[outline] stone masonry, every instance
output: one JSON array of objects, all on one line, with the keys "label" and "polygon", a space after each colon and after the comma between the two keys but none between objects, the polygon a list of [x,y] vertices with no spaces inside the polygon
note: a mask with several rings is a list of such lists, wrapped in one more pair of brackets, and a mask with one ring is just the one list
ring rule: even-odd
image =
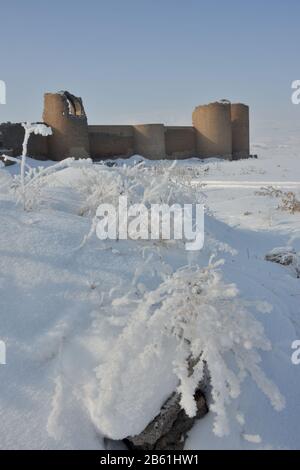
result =
[{"label": "stone masonry", "polygon": [[[246,158],[250,157],[249,128],[249,107],[243,104],[232,104],[226,100],[196,107],[193,113],[193,126],[166,126],[160,123],[137,125],[89,125],[83,104],[82,99],[66,91],[55,93],[45,93],[44,98],[44,106],[43,121],[52,128],[53,134],[45,139],[34,135],[30,142],[29,151],[30,156],[41,159],[49,159],[59,161],[69,157],[82,158],[91,158],[95,160],[122,157],[127,158],[133,155],[138,154],[150,159],[183,159],[193,157],[203,158],[218,157],[231,160],[235,159]],[[0,125],[0,152],[5,149],[15,156],[20,154],[24,132],[20,124],[5,123]]]}]

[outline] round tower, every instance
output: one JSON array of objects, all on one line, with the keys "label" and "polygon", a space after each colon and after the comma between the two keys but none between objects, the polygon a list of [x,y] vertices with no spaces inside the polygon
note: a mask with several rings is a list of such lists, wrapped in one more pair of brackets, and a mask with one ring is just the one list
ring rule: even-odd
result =
[{"label": "round tower", "polygon": [[250,154],[249,117],[249,107],[244,104],[239,103],[231,105],[231,111],[232,133],[232,147],[233,159],[248,158]]},{"label": "round tower", "polygon": [[46,93],[44,96],[44,109],[43,118],[44,122],[52,128],[53,135],[49,137],[49,158],[59,161],[69,157],[82,158],[88,158],[90,155],[88,129],[87,119],[81,98],[76,97],[66,91],[57,93]]},{"label": "round tower", "polygon": [[196,107],[193,113],[193,125],[196,130],[197,153],[199,157],[215,157],[219,156],[224,158],[231,159],[232,157],[232,141],[231,118],[231,106],[229,101],[225,100],[222,101]]}]

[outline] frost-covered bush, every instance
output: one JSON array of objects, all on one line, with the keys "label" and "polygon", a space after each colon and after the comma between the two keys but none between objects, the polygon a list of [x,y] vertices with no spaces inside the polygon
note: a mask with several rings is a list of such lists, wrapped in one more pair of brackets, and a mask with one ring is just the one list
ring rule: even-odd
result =
[{"label": "frost-covered bush", "polygon": [[[280,411],[284,406],[284,399],[277,388],[265,375],[260,366],[261,358],[259,352],[269,350],[271,346],[263,331],[263,327],[248,310],[249,304],[240,299],[235,285],[225,283],[222,278],[218,263],[211,263],[204,270],[197,266],[186,266],[165,277],[163,281],[156,289],[147,291],[138,298],[128,294],[124,297],[114,299],[110,308],[111,321],[116,322],[122,318],[122,313],[132,310],[131,318],[120,334],[118,339],[97,371],[98,383],[96,395],[92,401],[91,414],[95,423],[105,435],[115,439],[138,434],[147,426],[150,416],[154,417],[159,413],[162,396],[168,397],[176,388],[181,395],[181,405],[188,415],[192,417],[196,414],[196,407],[194,393],[204,377],[204,369],[208,368],[212,392],[212,402],[210,409],[215,415],[214,432],[220,437],[230,432],[227,416],[227,407],[231,401],[239,396],[242,383],[248,374],[267,396],[275,409]],[[156,399],[158,392],[160,399]]]},{"label": "frost-covered bush", "polygon": [[23,123],[22,125],[25,131],[22,149],[21,159],[7,156],[3,159],[11,161],[20,165],[20,175],[16,175],[11,186],[15,193],[17,198],[17,202],[22,202],[24,210],[31,210],[40,204],[41,200],[41,191],[46,186],[48,177],[58,171],[69,167],[82,168],[93,165],[91,159],[83,159],[75,160],[75,158],[68,158],[48,167],[42,167],[33,168],[26,163],[28,148],[28,143],[31,135],[41,135],[45,137],[52,135],[52,129],[44,124],[40,123]]},{"label": "frost-covered bush", "polygon": [[49,177],[58,171],[71,167],[81,169],[92,165],[92,161],[89,159],[83,159],[75,160],[75,158],[68,158],[61,161],[60,162],[47,167],[42,166],[34,168],[27,164],[26,161],[28,150],[28,143],[31,135],[41,135],[45,137],[52,135],[52,129],[44,124],[40,123],[23,123],[22,125],[25,131],[22,147],[21,159],[7,156],[3,159],[11,161],[20,165],[20,174],[15,176],[11,186],[15,193],[17,198],[17,203],[21,202],[23,204],[24,210],[31,210],[36,207],[41,203],[41,195],[42,189],[46,186]]},{"label": "frost-covered bush", "polygon": [[95,215],[97,209],[99,204],[108,202],[117,205],[119,197],[125,195],[128,197],[128,203],[131,204],[139,203],[144,204],[148,207],[152,204],[157,203],[173,204],[174,203],[196,203],[203,200],[203,195],[198,190],[194,190],[190,185],[174,181],[173,174],[176,167],[176,162],[167,165],[163,162],[157,162],[156,166],[148,166],[146,162],[142,161],[134,165],[128,165],[126,164],[109,167],[103,164],[94,166],[86,170],[82,171],[81,176],[75,183],[76,188],[80,190],[84,197],[84,203],[81,212],[83,214]]},{"label": "frost-covered bush", "polygon": [[[12,157],[4,156],[5,160],[13,161],[20,164],[20,176],[16,178],[13,186],[17,194],[18,200],[22,200],[23,206],[26,210],[32,207],[33,202],[32,193],[29,196],[26,185],[27,181],[36,177],[36,173],[40,170],[32,170],[26,163],[27,152],[29,139],[32,134],[37,135],[41,135],[45,137],[52,135],[52,129],[44,124],[40,123],[30,123],[22,123],[25,132],[22,147],[22,154],[20,160]],[[39,194],[40,187],[36,187],[36,192],[35,199]]]},{"label": "frost-covered bush", "polygon": [[132,167],[112,168],[103,165],[93,165],[93,167],[86,169],[82,171],[79,178],[73,185],[82,193],[84,202],[80,210],[80,214],[94,216],[100,203],[110,203],[117,206],[119,197],[126,194],[129,202],[133,201],[136,182],[136,177],[137,169]]},{"label": "frost-covered bush", "polygon": [[25,182],[26,161],[29,138],[32,134],[36,135],[40,135],[46,137],[52,134],[52,129],[44,124],[39,124],[23,123],[22,125],[25,131],[22,149],[21,164],[20,178],[21,182],[21,190],[23,202],[24,209],[27,209],[26,191]]},{"label": "frost-covered bush", "polygon": [[[48,167],[39,167],[33,168],[26,164],[26,170],[24,176],[24,189],[19,175],[15,176],[11,186],[15,193],[17,198],[17,203],[22,202],[25,210],[31,210],[38,207],[42,202],[42,191],[47,188],[50,181],[50,177],[56,173],[67,168],[82,169],[92,165],[92,161],[88,159],[82,159],[68,158]],[[23,196],[25,193],[25,199]]]},{"label": "frost-covered bush", "polygon": [[114,205],[118,213],[118,205],[120,196],[126,196],[128,205],[143,204],[146,208],[150,209],[152,204],[167,204],[171,206],[178,203],[182,207],[183,204],[199,204],[203,202],[204,196],[199,190],[195,189],[185,182],[180,182],[174,179],[174,171],[176,167],[176,162],[170,163],[166,166],[165,162],[157,162],[155,166],[142,161],[135,164],[130,164],[116,165],[109,167],[103,164],[99,165],[95,165],[82,171],[79,178],[74,181],[73,185],[75,189],[79,190],[83,197],[84,202],[79,212],[82,215],[86,215],[94,217],[90,232],[84,239],[83,244],[92,236],[96,229],[97,222],[96,211],[100,204],[108,203]]},{"label": "frost-covered bush", "polygon": [[278,209],[289,212],[289,213],[294,214],[297,212],[300,212],[300,201],[296,194],[291,191],[286,192],[272,186],[270,186],[263,188],[255,194],[265,196],[273,197],[280,199],[280,203]]}]

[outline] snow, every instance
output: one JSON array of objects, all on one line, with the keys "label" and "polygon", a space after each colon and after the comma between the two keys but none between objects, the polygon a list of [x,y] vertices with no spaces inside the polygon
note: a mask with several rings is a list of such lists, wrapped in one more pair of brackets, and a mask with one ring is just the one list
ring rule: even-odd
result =
[{"label": "snow", "polygon": [[[226,405],[240,394],[240,386],[245,376],[245,372],[249,372],[258,385],[269,398],[275,408],[281,410],[284,406],[284,400],[274,385],[269,382],[259,368],[260,357],[256,350],[267,350],[271,347],[263,334],[262,327],[243,307],[243,303],[236,299],[237,293],[234,285],[224,285],[216,265],[210,264],[206,270],[195,267],[185,267],[176,271],[155,289],[144,294],[141,303],[126,296],[113,302],[113,318],[120,316],[129,305],[133,310],[131,317],[114,347],[110,351],[102,366],[97,371],[98,382],[97,388],[98,399],[94,399],[93,418],[96,426],[106,435],[114,439],[120,439],[127,435],[137,435],[148,423],[149,417],[158,414],[160,407],[152,398],[156,395],[158,384],[161,388],[167,384],[168,395],[177,387],[181,397],[181,405],[190,417],[196,416],[196,405],[193,397],[199,382],[203,380],[205,364],[209,364],[213,398],[210,409],[216,413],[214,427],[215,433],[221,436],[228,432]],[[191,375],[189,364],[191,359],[197,360],[200,356],[201,360]],[[164,363],[149,375],[149,371],[160,357]],[[234,360],[238,365],[238,374],[233,370],[231,364]]]},{"label": "snow", "polygon": [[252,435],[244,434],[243,436],[245,440],[251,443],[258,444],[262,443],[261,442],[261,437],[258,435]]},{"label": "snow", "polygon": [[[209,297],[213,286],[208,282],[199,315],[205,316],[209,304],[220,307],[202,323],[211,327],[199,335],[199,345],[194,330],[190,333],[196,350],[213,337],[221,350],[234,347],[229,335],[237,331],[230,319],[235,320],[243,338],[243,353],[252,355],[258,346],[261,359],[260,368],[278,388],[278,394],[268,380],[260,383],[279,410],[283,404],[279,391],[284,395],[286,406],[280,411],[276,411],[248,374],[227,400],[222,383],[216,382],[215,389],[222,385],[229,433],[221,438],[214,433],[215,413],[211,412],[194,426],[187,442],[186,449],[232,448],[236,449],[299,448],[300,422],[299,388],[300,384],[300,367],[292,364],[292,343],[300,337],[299,297],[300,282],[286,267],[265,261],[265,255],[276,247],[290,247],[300,252],[300,214],[278,210],[278,199],[257,194],[261,187],[272,186],[300,193],[300,155],[288,148],[275,150],[266,144],[259,151],[259,159],[229,162],[213,159],[202,162],[192,158],[177,164],[149,162],[136,155],[127,161],[116,160],[113,167],[73,161],[52,170],[52,162],[26,161],[35,168],[26,183],[40,175],[32,186],[30,210],[24,210],[16,201],[20,169],[17,165],[0,169],[0,319],[0,340],[5,341],[7,352],[7,365],[0,365],[1,386],[0,399],[0,447],[4,449],[98,449],[115,447],[108,439],[120,439],[142,430],[158,412],[163,403],[178,386],[181,377],[182,405],[193,414],[193,403],[190,399],[195,384],[183,368],[188,352],[179,346],[178,337],[167,330],[177,325],[169,310],[187,305],[177,288],[183,277],[200,275],[192,266],[207,269],[212,255],[225,263],[212,269],[211,274],[216,283],[215,300]],[[173,191],[171,198],[186,201],[204,200],[207,207],[205,244],[203,251],[188,253],[180,243],[136,241],[99,241],[91,228],[98,202],[114,200],[123,184],[134,201],[157,202],[159,196],[168,197],[167,176]],[[228,329],[219,336],[214,326],[219,314],[225,317],[228,308]],[[226,366],[238,373],[232,357],[225,352]],[[227,372],[218,367],[219,359],[215,363],[217,379]],[[139,171],[141,186],[129,184]],[[235,318],[239,309],[244,311],[240,325]],[[166,303],[157,304],[159,295],[166,296]],[[269,338],[273,350],[264,350]],[[254,327],[247,329],[242,322]]]}]

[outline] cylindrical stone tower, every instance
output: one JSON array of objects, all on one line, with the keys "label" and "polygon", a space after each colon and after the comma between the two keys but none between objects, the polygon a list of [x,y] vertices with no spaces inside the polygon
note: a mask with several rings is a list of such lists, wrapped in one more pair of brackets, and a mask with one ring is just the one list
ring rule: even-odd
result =
[{"label": "cylindrical stone tower", "polygon": [[82,158],[88,158],[90,154],[88,128],[87,119],[81,99],[74,96],[67,92],[61,92],[57,93],[46,93],[44,96],[44,109],[43,118],[44,122],[52,128],[53,135],[49,137],[49,158],[59,161],[69,157]]},{"label": "cylindrical stone tower", "polygon": [[231,107],[230,102],[224,100],[222,101],[196,107],[193,113],[193,125],[196,130],[197,152],[198,156],[203,158],[210,157],[217,157],[217,156],[229,159],[232,159],[232,140],[231,117]]},{"label": "cylindrical stone tower", "polygon": [[238,103],[231,105],[231,111],[232,133],[232,147],[233,159],[248,158],[250,154],[250,143],[249,120],[249,107],[244,104]]},{"label": "cylindrical stone tower", "polygon": [[165,143],[165,129],[163,124],[147,124],[145,125],[138,125],[134,126],[134,149],[136,153],[146,158],[153,159],[161,159],[165,158],[166,154]]}]

